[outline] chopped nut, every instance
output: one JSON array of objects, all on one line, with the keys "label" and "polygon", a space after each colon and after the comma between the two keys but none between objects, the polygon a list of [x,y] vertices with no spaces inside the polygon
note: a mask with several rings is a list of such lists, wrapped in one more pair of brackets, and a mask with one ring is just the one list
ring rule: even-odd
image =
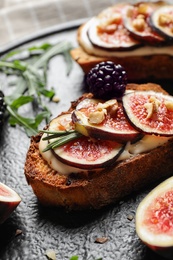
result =
[{"label": "chopped nut", "polygon": [[160,100],[153,96],[151,96],[149,100],[152,104],[153,102],[154,107],[154,111],[158,111],[158,109],[161,103]]},{"label": "chopped nut", "polygon": [[105,118],[106,113],[107,115],[106,111],[107,113],[106,109],[100,109],[102,110],[97,110],[91,113],[90,114],[88,119],[89,123],[94,124],[98,124],[102,123]]},{"label": "chopped nut", "polygon": [[17,229],[15,233],[15,236],[21,235],[22,234],[22,230],[18,229]]},{"label": "chopped nut", "polygon": [[107,25],[101,24],[103,25],[99,25],[97,26],[98,32],[99,33],[105,32],[110,34],[114,32],[115,30],[116,32],[117,26],[116,24]]},{"label": "chopped nut", "polygon": [[149,99],[149,102],[145,103],[144,106],[147,110],[147,118],[151,118],[154,112],[157,112],[159,107],[161,103],[159,99],[158,100],[155,96],[151,96]]},{"label": "chopped nut", "polygon": [[116,99],[113,99],[109,100],[103,103],[99,103],[98,102],[97,109],[104,108],[106,109],[115,105],[118,107],[118,103]]},{"label": "chopped nut", "polygon": [[159,17],[158,22],[160,26],[166,26],[171,23],[173,23],[173,16],[170,14],[161,14]]},{"label": "chopped nut", "polygon": [[115,13],[115,14],[111,16],[112,17],[106,19],[102,19],[100,24],[97,26],[98,32],[103,32],[103,31],[108,33],[112,33],[117,29],[117,25],[119,25],[121,21],[121,19],[122,19],[120,14],[119,13]]},{"label": "chopped nut", "polygon": [[115,14],[111,15],[111,17],[108,17],[110,18],[104,20],[104,25],[107,26],[111,24],[119,24],[121,21],[121,14],[119,13],[113,13]]},{"label": "chopped nut", "polygon": [[130,221],[132,221],[134,217],[134,216],[130,214],[130,215],[127,216],[127,219]]},{"label": "chopped nut", "polygon": [[106,237],[99,237],[95,239],[95,243],[99,243],[102,244],[108,241],[108,238]]},{"label": "chopped nut", "polygon": [[121,19],[121,14],[119,13],[114,13],[112,17],[112,23],[119,24],[120,23],[122,18]]},{"label": "chopped nut", "polygon": [[132,24],[134,28],[138,31],[144,31],[145,27],[145,20],[142,18],[135,18],[137,19],[133,20]]},{"label": "chopped nut", "polygon": [[113,100],[109,100],[103,103],[98,103],[97,107],[96,105],[96,110],[90,113],[90,114],[88,118],[89,123],[94,124],[98,124],[102,123],[105,118],[106,114],[107,116],[108,109],[110,114],[115,114],[118,108],[118,103],[116,99],[111,99]]},{"label": "chopped nut", "polygon": [[146,16],[148,13],[148,8],[149,10],[148,4],[142,3],[138,6],[138,13],[141,14],[142,14]]},{"label": "chopped nut", "polygon": [[142,14],[138,14],[137,17],[137,19],[145,19],[145,16]]},{"label": "chopped nut", "polygon": [[154,106],[153,103],[148,103],[150,102],[146,103],[145,102],[144,106],[147,110],[147,119],[151,118],[153,114],[154,110]]},{"label": "chopped nut", "polygon": [[130,5],[128,9],[127,10],[127,14],[126,12],[127,17],[132,17],[133,15],[133,7],[131,6]]},{"label": "chopped nut", "polygon": [[56,255],[54,250],[52,249],[47,249],[46,252],[46,256],[47,256],[49,260],[56,260]]},{"label": "chopped nut", "polygon": [[173,111],[173,102],[167,101],[164,102],[167,109],[171,111]]},{"label": "chopped nut", "polygon": [[61,99],[56,96],[55,95],[52,99],[53,102],[58,103],[60,100]]}]

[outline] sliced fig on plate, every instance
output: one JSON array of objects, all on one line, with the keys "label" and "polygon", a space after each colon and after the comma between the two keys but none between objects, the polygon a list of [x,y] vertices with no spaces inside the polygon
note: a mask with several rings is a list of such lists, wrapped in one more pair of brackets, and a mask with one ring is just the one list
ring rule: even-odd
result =
[{"label": "sliced fig on plate", "polygon": [[95,99],[85,99],[79,103],[72,115],[72,119],[75,125],[75,129],[79,132],[86,136],[89,136],[93,138],[100,139],[111,140],[116,141],[120,143],[125,143],[128,141],[139,139],[142,133],[133,128],[129,122],[124,114],[123,109],[121,103],[118,103],[116,99],[109,100],[105,102]]},{"label": "sliced fig on plate", "polygon": [[165,5],[167,6],[163,6],[154,11],[152,15],[151,16],[150,21],[151,25],[154,29],[156,31],[161,35],[167,39],[169,41],[173,41],[173,5]]},{"label": "sliced fig on plate", "polygon": [[0,183],[0,224],[1,224],[6,220],[19,204],[21,201],[21,199],[17,193],[12,189],[6,185],[2,183]]},{"label": "sliced fig on plate", "polygon": [[50,121],[49,126],[48,128],[50,132],[57,131],[62,131],[62,133],[69,131],[74,129],[74,126],[71,119],[71,114],[69,113],[67,114],[63,114],[55,118]]},{"label": "sliced fig on plate", "polygon": [[137,234],[142,241],[151,249],[163,256],[169,259],[173,259],[173,177],[170,177],[165,181],[160,184],[149,193],[140,203],[137,209],[136,214],[136,230]]},{"label": "sliced fig on plate", "polygon": [[125,6],[125,5],[121,4],[110,8],[108,8],[97,16],[92,19],[92,22],[88,30],[88,37],[92,44],[97,47],[101,48],[108,49],[111,51],[118,51],[123,50],[123,51],[135,48],[139,46],[140,44],[138,41],[131,37],[128,31],[124,26],[122,17],[122,13]]},{"label": "sliced fig on plate", "polygon": [[148,3],[143,2],[135,5],[130,5],[125,8],[123,15],[124,25],[134,38],[142,42],[153,45],[157,44],[157,45],[165,42],[164,38],[157,32],[154,30],[150,24],[150,17],[153,11],[158,7],[158,3]]},{"label": "sliced fig on plate", "polygon": [[83,136],[79,138],[74,140],[67,143],[66,144],[54,149],[53,152],[57,159],[66,164],[75,167],[82,169],[95,170],[93,169],[104,168],[110,166],[115,163],[117,159],[123,151],[125,146],[116,142],[104,140],[100,140],[92,139],[88,137],[84,136]]},{"label": "sliced fig on plate", "polygon": [[[116,160],[124,149],[124,145],[121,144],[114,141],[100,140],[95,139],[82,135],[77,132],[73,133],[75,138],[71,138],[67,142],[63,143],[57,147],[55,147],[51,150],[57,159],[65,164],[78,168],[83,169],[87,169],[91,170],[97,168],[103,168],[112,164],[116,162]],[[65,132],[68,135],[64,134],[65,138],[70,136],[69,131],[73,129],[73,125],[71,117],[71,114],[65,114],[59,116],[51,121],[49,128],[49,133],[54,137],[54,131],[62,131],[62,135],[57,138],[49,138],[49,142],[50,146],[55,141],[62,137]],[[80,102],[79,105],[80,107]]]},{"label": "sliced fig on plate", "polygon": [[124,109],[126,114],[130,121],[133,126],[140,131],[142,131],[145,133],[158,135],[165,136],[173,136],[173,97],[169,95],[164,95],[160,93],[152,91],[135,91],[137,92],[132,92],[128,94],[124,95],[122,100]]}]

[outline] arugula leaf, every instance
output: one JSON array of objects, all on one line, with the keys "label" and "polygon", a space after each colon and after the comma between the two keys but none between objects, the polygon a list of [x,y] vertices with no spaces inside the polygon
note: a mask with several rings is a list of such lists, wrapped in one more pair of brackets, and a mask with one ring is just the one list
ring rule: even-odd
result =
[{"label": "arugula leaf", "polygon": [[[15,99],[15,101],[14,99],[12,103],[11,101],[11,108],[16,109],[17,109],[21,106],[28,103],[33,101],[33,97],[31,96],[20,96],[20,97]],[[6,101],[6,98],[5,99]]]},{"label": "arugula leaf", "polygon": [[[51,113],[46,105],[44,105],[43,96],[51,100],[54,97],[55,93],[54,89],[52,87],[50,90],[46,88],[47,84],[47,70],[50,59],[56,55],[63,55],[65,62],[67,66],[67,74],[68,76],[72,68],[72,60],[70,55],[70,51],[72,47],[71,42],[60,42],[54,45],[47,43],[45,43],[40,46],[35,46],[31,47],[26,50],[15,50],[9,53],[3,57],[0,61],[0,70],[7,75],[16,75],[15,90],[4,98],[5,102],[7,106],[7,110],[9,114],[9,122],[11,126],[19,125],[24,128],[25,131],[28,136],[35,135],[38,131],[39,124],[44,120],[48,123]],[[35,118],[30,118],[21,116],[19,112],[19,107],[31,103],[33,108],[33,112],[36,114]],[[26,60],[15,59],[15,54],[21,54],[26,51],[28,52],[28,56]],[[35,58],[30,57],[34,55]]]},{"label": "arugula leaf", "polygon": [[75,255],[76,256],[73,256],[69,259],[72,260],[78,260],[79,258],[79,257]]}]

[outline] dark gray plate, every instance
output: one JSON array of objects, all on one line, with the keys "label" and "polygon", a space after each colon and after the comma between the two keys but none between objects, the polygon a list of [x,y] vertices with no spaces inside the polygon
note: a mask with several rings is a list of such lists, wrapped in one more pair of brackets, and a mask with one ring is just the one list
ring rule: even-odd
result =
[{"label": "dark gray plate", "polygon": [[[100,258],[104,260],[146,260],[163,259],[153,253],[142,244],[136,234],[135,229],[135,212],[138,205],[144,196],[148,193],[149,189],[142,192],[136,195],[135,194],[115,205],[112,205],[99,211],[85,212],[75,212],[67,213],[62,210],[45,208],[40,205],[27,182],[24,175],[24,165],[26,153],[29,146],[30,140],[22,130],[5,125],[1,134],[0,145],[0,181],[15,189],[22,198],[22,202],[5,223],[0,226],[0,260],[42,260],[47,259],[45,253],[47,249],[52,249],[56,252],[57,260],[68,260],[73,255],[78,255],[80,260],[94,260]],[[74,63],[73,70],[69,77],[66,76],[65,64],[63,58],[60,56],[52,59],[50,63],[49,72],[49,86],[54,86],[60,101],[57,105],[50,103],[50,108],[53,113],[52,117],[69,108],[71,102],[81,95],[83,91],[83,80],[84,76],[82,71],[77,64]],[[47,41],[53,42],[63,40],[69,40],[76,46],[76,29],[77,23],[68,27],[64,26],[55,31],[51,31],[37,37],[32,37],[12,45],[3,50],[4,53],[11,49],[20,45],[24,46],[25,42],[30,42],[31,45]],[[8,88],[8,84],[5,77],[0,79],[6,92]],[[108,241],[102,244],[95,242],[97,238],[101,238],[106,237]],[[21,233],[17,235],[17,230],[21,230]],[[167,82],[164,87],[169,86]],[[128,216],[132,216],[131,221]]]}]

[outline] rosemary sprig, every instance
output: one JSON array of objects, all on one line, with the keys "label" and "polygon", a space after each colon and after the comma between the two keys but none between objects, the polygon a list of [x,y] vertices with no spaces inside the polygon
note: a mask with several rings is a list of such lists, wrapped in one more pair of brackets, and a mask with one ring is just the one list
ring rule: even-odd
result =
[{"label": "rosemary sprig", "polygon": [[40,130],[41,133],[47,133],[47,136],[43,138],[43,140],[47,140],[56,139],[53,141],[51,141],[43,151],[44,152],[48,151],[49,150],[54,149],[63,145],[69,142],[82,136],[83,135],[74,130],[64,131],[56,131]]},{"label": "rosemary sprig", "polygon": [[[15,50],[7,54],[1,58],[0,63],[0,71],[8,76],[11,75],[16,75],[15,90],[9,95],[5,95],[4,99],[7,106],[7,110],[9,117],[9,121],[10,125],[14,126],[19,125],[23,127],[28,136],[30,136],[38,132],[38,123],[40,123],[44,120],[48,123],[51,113],[48,107],[44,104],[43,97],[45,97],[51,100],[55,94],[54,89],[47,89],[47,78],[48,64],[51,58],[57,55],[63,55],[67,66],[67,74],[69,74],[71,70],[72,66],[72,60],[70,55],[70,51],[72,47],[71,42],[60,42],[54,45],[44,43],[40,46],[35,46],[31,47],[26,50]],[[33,107],[33,112],[36,116],[32,118],[25,117],[20,115],[19,110],[20,107],[27,103],[31,103]],[[22,54],[27,52],[27,57],[23,58]],[[20,56],[21,54],[21,59],[15,59],[16,55]]]}]

